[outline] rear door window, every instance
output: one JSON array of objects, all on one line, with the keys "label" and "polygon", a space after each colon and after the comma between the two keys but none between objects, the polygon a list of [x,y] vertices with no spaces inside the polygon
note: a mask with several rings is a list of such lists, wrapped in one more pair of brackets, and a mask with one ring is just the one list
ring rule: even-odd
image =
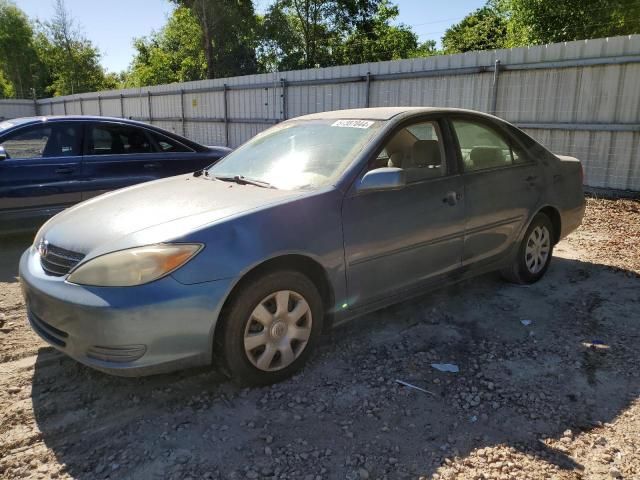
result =
[{"label": "rear door window", "polygon": [[81,149],[81,130],[76,125],[70,124],[59,124],[57,125],[39,125],[22,129],[8,136],[1,144],[4,148],[8,158],[13,159],[26,159],[75,156],[80,155]]},{"label": "rear door window", "polygon": [[154,151],[149,138],[144,130],[139,128],[123,125],[91,125],[89,134],[88,149],[88,155],[107,155],[134,154],[153,153]]},{"label": "rear door window", "polygon": [[457,136],[465,171],[475,171],[500,167],[509,166],[514,163],[512,150],[510,144],[495,130],[481,123],[465,120],[453,120],[452,123]]},{"label": "rear door window", "polygon": [[156,151],[163,152],[169,152],[173,153],[180,152],[192,152],[189,148],[174,140],[158,133],[149,131],[148,134],[152,139],[156,147]]}]

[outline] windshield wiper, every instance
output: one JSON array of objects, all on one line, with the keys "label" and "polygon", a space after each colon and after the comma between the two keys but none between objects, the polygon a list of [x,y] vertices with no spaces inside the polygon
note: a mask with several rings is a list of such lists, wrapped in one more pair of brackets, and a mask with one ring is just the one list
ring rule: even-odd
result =
[{"label": "windshield wiper", "polygon": [[237,183],[243,185],[248,184],[264,188],[276,189],[276,187],[267,182],[260,180],[248,178],[244,176],[238,176],[240,175],[232,176],[220,176],[214,175],[214,178],[218,180],[232,182]]}]

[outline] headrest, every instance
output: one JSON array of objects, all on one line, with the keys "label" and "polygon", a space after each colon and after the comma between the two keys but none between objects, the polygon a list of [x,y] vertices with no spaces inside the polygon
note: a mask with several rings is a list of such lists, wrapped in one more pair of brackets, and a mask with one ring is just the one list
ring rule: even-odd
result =
[{"label": "headrest", "polygon": [[475,168],[489,168],[504,165],[504,155],[502,149],[499,147],[483,146],[479,146],[472,149],[469,157]]},{"label": "headrest", "polygon": [[414,168],[437,167],[441,165],[441,161],[440,146],[438,140],[417,140],[412,147],[412,163]]},{"label": "headrest", "polygon": [[392,154],[391,154],[388,161],[388,165],[386,166],[391,167],[402,168],[403,153],[401,152],[396,152]]}]

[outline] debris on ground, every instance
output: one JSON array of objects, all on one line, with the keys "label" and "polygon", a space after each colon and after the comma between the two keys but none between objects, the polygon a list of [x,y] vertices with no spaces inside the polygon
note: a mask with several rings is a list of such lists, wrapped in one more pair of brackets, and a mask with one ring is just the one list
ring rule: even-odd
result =
[{"label": "debris on ground", "polygon": [[441,372],[456,373],[460,372],[459,371],[459,367],[457,365],[448,363],[433,363],[432,362],[431,367]]},{"label": "debris on ground", "polygon": [[422,388],[404,381],[397,379],[396,378],[395,382],[401,385],[432,395],[436,395],[434,393]]}]

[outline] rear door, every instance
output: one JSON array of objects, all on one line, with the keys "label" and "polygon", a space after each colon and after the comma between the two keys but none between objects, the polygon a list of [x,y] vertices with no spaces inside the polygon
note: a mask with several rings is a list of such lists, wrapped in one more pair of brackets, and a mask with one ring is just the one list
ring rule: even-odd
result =
[{"label": "rear door", "polygon": [[83,199],[90,198],[105,192],[148,181],[163,177],[161,160],[162,155],[155,151],[150,140],[146,134],[145,129],[123,123],[111,122],[96,122],[87,125],[85,136],[85,153],[83,159],[83,172],[85,187],[83,194]]},{"label": "rear door", "polygon": [[492,122],[478,117],[462,117],[451,118],[452,129],[457,137],[458,153],[464,172],[465,210],[465,229],[463,265],[484,261],[490,262],[507,253],[520,232],[539,202],[544,184],[538,163],[527,155],[508,133]]},{"label": "rear door", "polygon": [[154,130],[148,129],[146,132],[155,151],[162,153],[158,157],[162,167],[162,172],[164,176],[172,176],[196,171],[209,166],[215,161],[212,154],[210,157],[206,152],[197,152],[191,148],[183,144],[177,140]]},{"label": "rear door", "polygon": [[0,141],[8,157],[0,162],[0,221],[5,225],[14,222],[33,221],[33,227],[44,219],[81,200],[81,162],[82,128],[78,122],[48,122],[27,126],[15,131],[7,133]]}]

